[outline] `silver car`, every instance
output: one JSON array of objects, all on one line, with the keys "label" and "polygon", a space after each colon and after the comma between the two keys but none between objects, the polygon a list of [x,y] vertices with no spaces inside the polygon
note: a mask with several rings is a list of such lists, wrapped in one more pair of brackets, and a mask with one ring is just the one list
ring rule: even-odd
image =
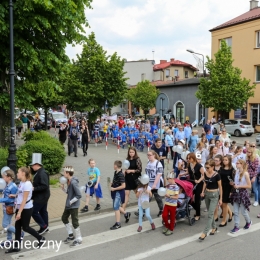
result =
[{"label": "silver car", "polygon": [[256,137],[256,145],[258,145],[259,147],[260,143],[260,135],[259,133]]},{"label": "silver car", "polygon": [[[248,120],[240,119],[225,119],[224,122],[225,128],[227,132],[228,133],[237,137],[241,136],[242,135],[250,136],[254,133],[254,129],[250,122],[246,121]],[[220,126],[219,124],[215,124],[214,127],[217,131],[218,133],[220,130]]]}]

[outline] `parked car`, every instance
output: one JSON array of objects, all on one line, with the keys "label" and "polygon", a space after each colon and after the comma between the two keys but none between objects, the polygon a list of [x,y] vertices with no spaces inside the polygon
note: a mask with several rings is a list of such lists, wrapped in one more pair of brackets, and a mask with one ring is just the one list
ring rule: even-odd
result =
[{"label": "parked car", "polygon": [[[39,116],[42,123],[42,128],[45,129],[45,116],[43,115],[41,115]],[[52,122],[50,118],[48,116],[47,119],[47,129],[50,129],[52,125]]]},{"label": "parked car", "polygon": [[59,126],[61,122],[63,122],[67,123],[68,121],[68,120],[65,114],[61,112],[51,112],[53,113],[49,113],[48,116],[50,118],[52,122],[52,126],[54,127],[55,125],[58,126]]},{"label": "parked car", "polygon": [[256,137],[256,145],[258,145],[259,147],[260,143],[260,135],[259,133]]},{"label": "parked car", "polygon": [[[224,122],[225,128],[227,132],[228,133],[237,137],[241,136],[242,135],[250,136],[254,133],[254,129],[250,122],[246,120],[242,119],[225,119]],[[220,127],[219,123],[215,123],[217,124],[214,124],[214,134],[218,133],[220,131]]]}]

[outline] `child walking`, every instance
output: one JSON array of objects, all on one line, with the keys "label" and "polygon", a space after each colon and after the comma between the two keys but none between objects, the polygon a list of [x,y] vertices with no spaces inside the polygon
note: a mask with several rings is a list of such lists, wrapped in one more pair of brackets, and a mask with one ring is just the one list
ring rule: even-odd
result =
[{"label": "child walking", "polygon": [[102,191],[100,183],[100,170],[96,167],[94,166],[96,165],[94,159],[89,159],[88,163],[89,163],[90,168],[88,168],[87,174],[89,178],[89,182],[86,185],[86,192],[85,190],[86,196],[86,203],[85,207],[81,209],[81,213],[88,212],[88,208],[90,196],[94,196],[92,195],[95,194],[97,206],[93,209],[96,211],[101,209],[100,202],[100,198],[102,198]]},{"label": "child walking", "polygon": [[174,179],[174,173],[169,173],[167,176],[167,180],[169,184],[166,187],[165,203],[162,215],[163,220],[164,224],[163,233],[167,236],[172,235],[174,230],[177,204],[178,196],[179,192],[179,188]]},{"label": "child walking", "polygon": [[114,162],[114,170],[115,170],[114,174],[113,181],[111,184],[111,196],[113,200],[113,208],[115,212],[116,223],[109,229],[114,230],[121,228],[120,219],[120,209],[123,210],[123,208],[121,208],[121,203],[122,205],[125,201],[125,178],[121,168],[122,168],[122,162],[118,160]]},{"label": "child walking", "polygon": [[[139,226],[137,230],[137,232],[141,232],[142,228],[142,220],[144,212],[146,217],[149,221],[153,230],[155,230],[155,224],[154,224],[150,214],[150,207],[145,207],[145,210],[143,206],[149,202],[150,197],[152,197],[151,187],[149,185],[149,176],[146,174],[143,175],[141,176],[140,181],[141,184],[139,186],[137,190],[136,196],[138,199],[139,217]],[[148,181],[148,182],[146,181],[147,179]]]},{"label": "child walking", "polygon": [[[2,173],[2,176],[6,183],[7,184],[3,192],[3,196],[4,197],[0,198],[0,203],[3,203],[3,213],[2,226],[7,232],[7,240],[2,242],[1,245],[2,247],[6,246],[7,247],[11,245],[12,241],[12,234],[15,234],[15,230],[14,226],[11,225],[11,221],[14,213],[13,210],[15,203],[15,199],[13,196],[16,196],[17,192],[18,189],[16,185],[13,181],[15,179],[15,175],[13,171],[11,170],[7,170]],[[14,195],[12,196],[10,197],[9,195]],[[23,233],[22,231],[22,235],[23,237]]]},{"label": "child walking", "polygon": [[[65,208],[62,216],[61,219],[65,226],[68,233],[68,237],[64,240],[64,243],[67,244],[72,241],[74,242],[69,246],[73,247],[82,244],[82,238],[79,225],[78,218],[78,210],[80,203],[81,193],[79,187],[79,182],[77,178],[73,176],[74,172],[74,170],[71,166],[69,167],[65,167],[64,170],[64,176],[67,180],[67,189],[66,193],[68,194],[67,196]],[[72,225],[69,223],[69,219],[70,215],[72,220]],[[73,232],[72,227],[73,226],[75,233],[75,238]],[[61,189],[65,190],[63,184]]]}]

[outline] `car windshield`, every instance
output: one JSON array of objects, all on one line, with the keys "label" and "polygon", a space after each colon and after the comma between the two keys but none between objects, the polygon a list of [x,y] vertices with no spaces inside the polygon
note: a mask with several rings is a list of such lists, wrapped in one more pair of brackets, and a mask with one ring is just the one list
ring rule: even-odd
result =
[{"label": "car windshield", "polygon": [[240,121],[240,124],[247,125],[251,125],[250,122],[243,120],[245,121]]},{"label": "car windshield", "polygon": [[62,114],[52,114],[54,119],[64,119],[65,117],[65,115],[61,113]]}]

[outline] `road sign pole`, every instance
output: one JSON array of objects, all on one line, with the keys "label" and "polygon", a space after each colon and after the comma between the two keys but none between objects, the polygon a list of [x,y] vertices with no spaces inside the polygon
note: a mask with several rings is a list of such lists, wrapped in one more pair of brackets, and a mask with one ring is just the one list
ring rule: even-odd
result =
[{"label": "road sign pole", "polygon": [[163,107],[163,102],[164,98],[160,97],[162,98],[160,98],[161,102],[160,117],[160,138],[162,141],[162,121]]}]

